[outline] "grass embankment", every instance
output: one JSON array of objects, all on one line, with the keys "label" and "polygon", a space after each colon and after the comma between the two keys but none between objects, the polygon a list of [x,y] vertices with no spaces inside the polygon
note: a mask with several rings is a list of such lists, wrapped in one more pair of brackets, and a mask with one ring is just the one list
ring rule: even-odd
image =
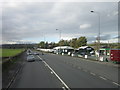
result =
[{"label": "grass embankment", "polygon": [[9,57],[14,56],[22,52],[23,51],[25,50],[23,49],[0,49],[0,57]]}]

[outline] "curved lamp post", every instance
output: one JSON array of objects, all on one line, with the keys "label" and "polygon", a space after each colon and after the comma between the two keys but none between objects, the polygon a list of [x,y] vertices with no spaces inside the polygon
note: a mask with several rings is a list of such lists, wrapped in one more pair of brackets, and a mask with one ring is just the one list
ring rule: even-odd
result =
[{"label": "curved lamp post", "polygon": [[[99,12],[91,11],[91,13],[94,13],[98,15],[98,38],[97,36],[98,44],[98,53],[100,54],[100,13]],[[100,58],[99,59],[100,55],[98,55],[98,56],[99,60]]]}]

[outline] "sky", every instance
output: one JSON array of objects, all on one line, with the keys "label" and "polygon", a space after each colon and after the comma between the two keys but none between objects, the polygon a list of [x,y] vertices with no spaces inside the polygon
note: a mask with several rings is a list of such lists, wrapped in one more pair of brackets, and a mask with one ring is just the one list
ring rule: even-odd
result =
[{"label": "sky", "polygon": [[[0,18],[1,24],[0,22],[1,30],[1,40],[0,44],[12,44],[33,43],[39,43],[40,41],[53,42],[58,42],[60,39],[69,40],[73,38],[77,38],[83,36],[87,37],[88,43],[92,43],[96,41],[96,37],[98,36],[99,27],[100,24],[100,33],[101,41],[102,42],[112,43],[113,42],[118,42],[118,37],[120,37],[118,33],[118,0],[84,0],[84,2],[81,0],[53,0],[25,0],[27,1],[22,0],[18,1],[19,0],[3,0],[5,1],[0,0],[0,4],[2,8],[0,8]],[[91,13],[92,9],[95,13]],[[100,15],[100,23],[99,25],[99,17]],[[61,39],[60,36],[60,31],[61,33]]]}]

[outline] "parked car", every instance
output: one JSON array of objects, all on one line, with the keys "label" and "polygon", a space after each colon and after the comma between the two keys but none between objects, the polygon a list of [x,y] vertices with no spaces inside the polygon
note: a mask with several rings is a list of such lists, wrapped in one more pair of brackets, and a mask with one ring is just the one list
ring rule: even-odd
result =
[{"label": "parked car", "polygon": [[34,55],[39,55],[39,53],[38,52],[34,52]]},{"label": "parked car", "polygon": [[67,51],[69,56],[71,56],[71,55],[74,51],[74,49],[68,49]]},{"label": "parked car", "polygon": [[27,59],[28,62],[35,61],[35,57],[33,55],[29,55],[28,54]]},{"label": "parked car", "polygon": [[80,50],[74,50],[71,54],[72,57],[77,56],[78,56],[78,51]]},{"label": "parked car", "polygon": [[32,55],[32,53],[27,53],[27,55]]}]

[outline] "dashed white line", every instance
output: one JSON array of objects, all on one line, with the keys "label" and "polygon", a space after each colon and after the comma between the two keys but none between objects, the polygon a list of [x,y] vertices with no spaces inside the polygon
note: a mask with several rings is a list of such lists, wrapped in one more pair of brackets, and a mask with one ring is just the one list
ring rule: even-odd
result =
[{"label": "dashed white line", "polygon": [[65,87],[62,87],[63,90],[66,90]]},{"label": "dashed white line", "polygon": [[86,72],[88,71],[84,69],[83,71]]},{"label": "dashed white line", "polygon": [[[55,72],[54,70],[53,72],[53,69],[44,61],[43,60],[42,58],[38,56],[42,61],[42,63],[43,61],[47,67],[48,65],[48,67],[51,71],[51,73],[54,73],[57,78],[59,79],[65,87],[64,86],[63,88],[62,86],[63,90],[67,90],[64,88],[66,87],[68,90],[71,90],[64,82]],[[115,82],[111,82],[114,84],[118,86],[120,86],[120,84],[119,84]],[[101,79],[106,80],[107,80],[107,79],[101,76],[99,76]],[[96,74],[92,72],[89,73],[95,76]],[[78,67],[78,69],[83,69],[80,67]],[[86,70],[82,70],[86,72],[88,71]]]},{"label": "dashed white line", "polygon": [[106,80],[107,80],[107,79],[101,76],[99,76],[101,79]]},{"label": "dashed white line", "polygon": [[78,69],[81,69],[81,67],[78,67]]},{"label": "dashed white line", "polygon": [[68,90],[71,90],[67,85],[58,75],[46,62],[39,56],[38,56],[42,61],[44,64],[48,66],[48,67],[51,71],[60,81]]},{"label": "dashed white line", "polygon": [[96,74],[91,72],[89,73],[95,76]]},{"label": "dashed white line", "polygon": [[52,70],[51,73],[52,74],[53,74]]},{"label": "dashed white line", "polygon": [[114,84],[118,86],[120,86],[120,84],[119,84],[115,82],[111,82]]}]

